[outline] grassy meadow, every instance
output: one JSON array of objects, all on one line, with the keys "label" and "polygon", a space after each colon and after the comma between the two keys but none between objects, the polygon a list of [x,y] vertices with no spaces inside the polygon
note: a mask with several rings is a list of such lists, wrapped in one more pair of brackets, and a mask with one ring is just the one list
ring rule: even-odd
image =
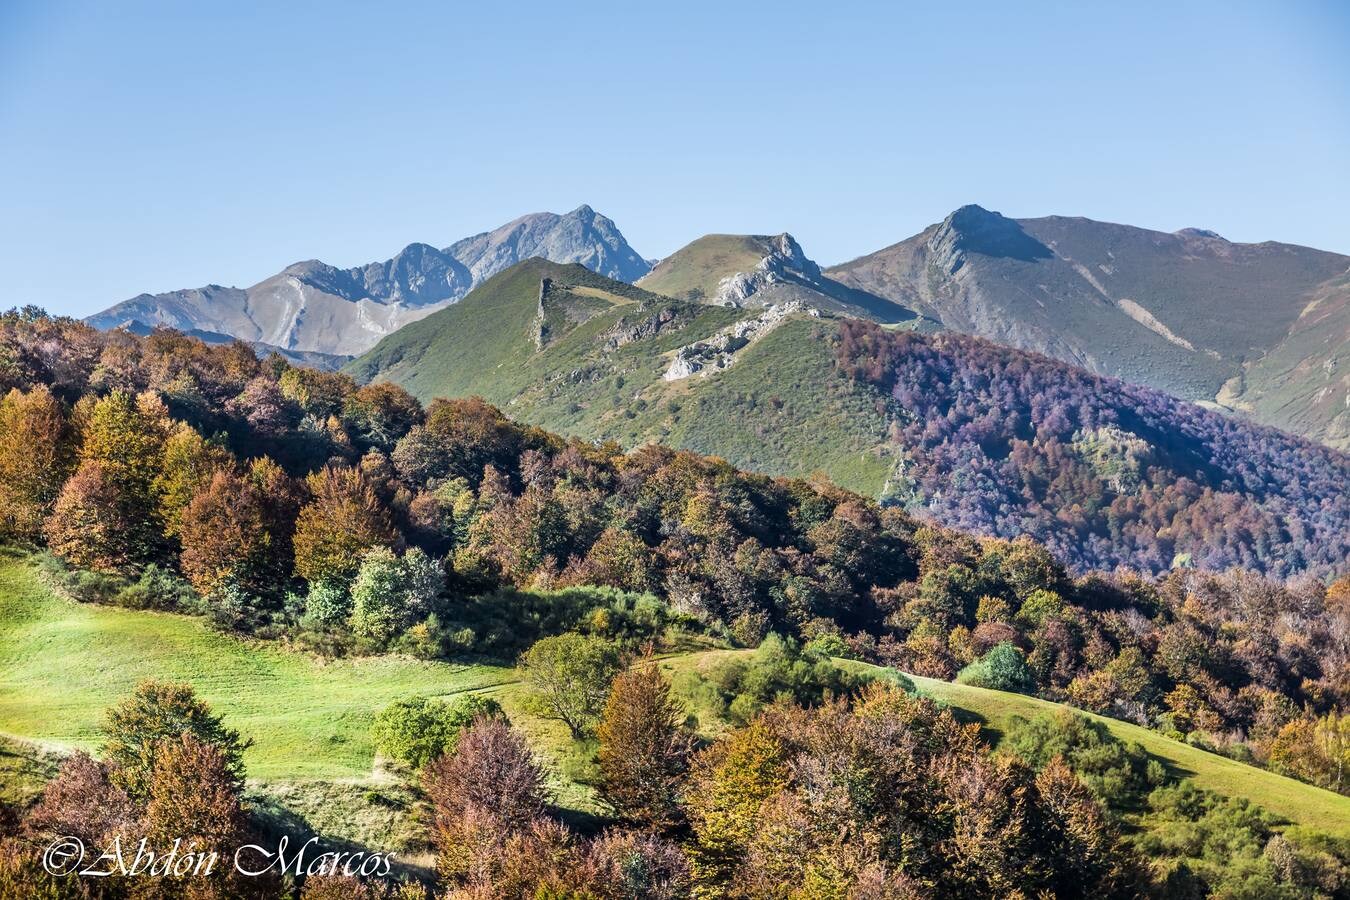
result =
[{"label": "grassy meadow", "polygon": [[[21,554],[0,551],[0,735],[0,797],[24,801],[54,769],[54,753],[74,748],[97,749],[102,713],[142,679],[152,677],[189,682],[230,725],[255,741],[244,757],[255,793],[327,834],[381,846],[408,832],[414,799],[377,757],[369,735],[374,716],[391,701],[415,695],[447,696],[479,690],[497,698],[551,767],[558,805],[582,814],[596,811],[593,791],[576,779],[588,780],[587,750],[574,744],[561,724],[532,716],[517,672],[510,667],[418,661],[398,656],[328,660],[274,643],[242,640],[215,632],[197,618],[81,604],[55,594],[40,581],[34,562]],[[1350,799],[1191,747],[1134,725],[1103,718],[1117,737],[1140,743],[1178,776],[1191,777],[1203,788],[1247,798],[1291,822],[1350,838]],[[1030,717],[1060,706],[1034,698],[915,677],[922,691],[979,719],[995,740],[1012,716]],[[668,657],[661,662],[702,737],[711,738],[726,728],[713,711],[699,707],[692,689],[700,675],[722,660],[746,651],[707,650]]]}]

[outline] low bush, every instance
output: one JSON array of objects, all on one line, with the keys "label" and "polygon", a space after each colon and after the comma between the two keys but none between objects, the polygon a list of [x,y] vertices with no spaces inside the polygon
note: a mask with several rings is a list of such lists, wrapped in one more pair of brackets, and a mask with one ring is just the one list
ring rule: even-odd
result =
[{"label": "low bush", "polygon": [[491,698],[472,693],[449,702],[427,697],[415,697],[393,703],[378,716],[372,731],[373,740],[381,753],[419,769],[441,755],[454,752],[463,729],[480,717],[505,717],[500,705]]}]

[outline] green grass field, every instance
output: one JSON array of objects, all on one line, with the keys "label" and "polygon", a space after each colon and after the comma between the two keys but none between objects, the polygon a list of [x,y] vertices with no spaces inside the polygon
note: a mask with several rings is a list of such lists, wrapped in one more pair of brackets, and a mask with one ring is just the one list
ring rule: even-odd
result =
[{"label": "green grass field", "polygon": [[[1212,753],[1197,748],[1136,725],[1105,717],[1085,714],[1105,724],[1113,735],[1126,742],[1137,742],[1166,765],[1170,774],[1179,778],[1191,778],[1197,786],[1222,794],[1244,797],[1286,820],[1344,837],[1350,837],[1350,798]],[[934,698],[978,716],[996,738],[1015,715],[1026,718],[1061,709],[1060,705],[1035,698],[913,676],[916,687]]]},{"label": "green grass field", "polygon": [[96,748],[102,712],[142,680],[151,677],[188,682],[232,726],[255,741],[244,757],[250,777],[261,780],[311,778],[340,779],[370,777],[375,754],[368,734],[375,715],[391,701],[418,694],[442,696],[471,690],[511,688],[517,681],[513,670],[487,666],[460,666],[387,657],[327,661],[262,642],[245,642],[210,630],[202,620],[172,614],[132,611],[76,603],[56,596],[39,583],[29,562],[11,556],[0,561],[0,731],[62,747]]},{"label": "green grass field", "polygon": [[[254,788],[330,835],[379,844],[408,829],[406,797],[390,806],[371,793],[399,797],[398,781],[380,766],[368,734],[375,715],[391,701],[415,695],[447,696],[466,691],[484,691],[497,698],[551,766],[558,805],[584,813],[595,810],[592,790],[568,778],[586,767],[586,752],[572,743],[561,723],[531,717],[523,702],[525,690],[511,667],[422,662],[398,657],[326,660],[272,643],[244,641],[212,631],[198,618],[79,604],[54,594],[39,581],[34,563],[20,554],[0,551],[0,731],[11,738],[0,742],[0,796],[18,800],[32,796],[34,784],[52,773],[50,751],[97,748],[102,712],[146,677],[188,681],[230,725],[255,741],[245,759]],[[1102,719],[1119,738],[1140,743],[1180,777],[1193,777],[1199,786],[1249,799],[1287,820],[1350,838],[1350,799],[1208,753],[1130,724]],[[915,677],[920,690],[980,718],[995,738],[1013,715],[1029,717],[1061,706],[1032,698]],[[711,650],[664,659],[679,695],[692,675],[739,651]],[[700,732],[711,738],[725,726],[685,697],[687,711],[697,719]]]}]

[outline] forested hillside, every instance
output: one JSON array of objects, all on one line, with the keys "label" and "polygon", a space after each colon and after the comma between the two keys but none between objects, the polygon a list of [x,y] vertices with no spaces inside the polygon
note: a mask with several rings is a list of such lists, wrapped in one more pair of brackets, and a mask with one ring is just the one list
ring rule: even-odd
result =
[{"label": "forested hillside", "polygon": [[1350,457],[1272,429],[1249,425],[1160,393],[1068,367],[1040,355],[1009,350],[982,340],[953,335],[925,336],[891,332],[854,320],[841,325],[836,361],[844,374],[882,390],[893,407],[892,439],[904,457],[888,487],[888,498],[952,526],[1005,536],[1030,535],[1081,567],[1108,569],[1121,564],[1149,572],[1186,564],[1216,570],[1238,565],[1279,575],[1340,573],[1350,552]]},{"label": "forested hillside", "polygon": [[[1343,596],[1311,579],[1284,586],[1252,574],[1209,575],[1180,567],[1159,583],[1128,573],[1074,575],[1042,545],[979,538],[937,527],[821,481],[774,479],[737,470],[721,460],[653,446],[633,451],[567,439],[511,421],[481,400],[434,401],[426,410],[403,389],[258,359],[244,346],[212,347],[167,331],[139,338],[31,314],[1,319],[9,393],[0,409],[0,522],[9,539],[44,544],[74,568],[100,574],[74,580],[77,593],[134,605],[197,608],[228,629],[301,638],[319,647],[404,648],[433,656],[466,651],[511,658],[541,629],[584,620],[593,599],[528,597],[510,592],[600,586],[654,594],[676,614],[751,646],[772,629],[923,674],[949,677],[1005,643],[1027,653],[1027,689],[1147,723],[1185,708],[1187,728],[1264,740],[1301,715],[1338,710],[1347,691]],[[1004,353],[965,338],[937,344],[848,323],[837,349],[851,376],[895,386],[898,403],[939,411],[912,424],[914,480],[937,479],[934,459],[961,447],[966,461],[993,460],[930,489],[955,511],[982,510],[979,480],[1031,476],[1039,459],[1071,460],[1071,434],[1135,428],[1143,441],[1211,478],[1193,447],[1209,447],[1208,471],[1275,485],[1282,474],[1238,440],[1252,434],[1304,453],[1307,446],[1272,432],[1255,432],[1201,411],[1153,409],[1151,395],[1128,397],[1138,419],[1120,419],[1111,393],[1133,390],[1088,376],[1051,385],[1036,381],[1061,371],[1040,357]],[[1102,479],[1140,478],[1140,492],[1180,504],[1188,483],[1165,481],[1161,464],[1129,466],[1139,447],[1119,437],[1128,452],[1092,479],[1078,462],[1045,482],[1091,489]],[[1243,514],[1260,518],[1261,508],[1201,486],[1179,514],[1195,524],[1197,543],[1241,532]],[[1319,449],[1297,479],[1333,516],[1345,498],[1328,472],[1343,460]],[[1300,536],[1304,554],[1330,574],[1344,574],[1337,533],[1314,517]],[[1292,528],[1304,497],[1266,488]],[[1022,413],[1013,385],[1020,379],[1043,401]],[[1092,503],[1066,495],[1065,516]],[[1226,512],[1202,529],[1209,507]],[[1164,423],[1186,425],[1176,442]],[[179,572],[191,586],[169,589]]]},{"label": "forested hillside", "polygon": [[[520,420],[589,440],[616,440],[628,449],[650,442],[716,455],[752,472],[803,477],[822,471],[836,482],[941,524],[1009,538],[1028,534],[1077,571],[1123,565],[1153,574],[1188,565],[1215,570],[1237,565],[1278,576],[1339,574],[1350,551],[1350,458],[1334,450],[1040,356],[969,338],[884,329],[808,308],[727,309],[658,298],[583,270],[535,260],[501,274],[456,305],[392,335],[346,370],[363,381],[398,381],[422,398],[482,395]],[[545,311],[556,320],[540,340]]]},{"label": "forested hillside", "polygon": [[[411,766],[434,811],[430,842],[442,883],[490,897],[576,883],[607,897],[763,894],[769,873],[806,891],[873,890],[856,896],[1004,895],[1025,888],[1065,895],[1168,894],[1178,878],[1216,896],[1237,886],[1333,883],[1344,855],[1329,838],[1289,833],[1260,809],[1199,790],[1104,731],[1070,718],[1017,726],[994,757],[975,727],[910,692],[908,681],[890,670],[850,673],[831,660],[848,656],[973,686],[1038,695],[1156,729],[1190,744],[1347,792],[1340,742],[1350,697],[1350,581],[1272,581],[1254,573],[1074,574],[1041,545],[952,532],[827,483],[751,475],[715,458],[653,446],[635,450],[565,438],[511,420],[479,398],[420,403],[401,388],[259,359],[245,345],[211,346],[166,330],[141,339],[26,310],[0,317],[0,531],[5,541],[42,551],[47,583],[74,600],[202,616],[216,628],[323,655],[402,655],[520,665],[537,715],[563,722],[616,830],[584,839],[550,816],[541,766],[494,701],[411,698],[390,704],[372,733],[384,753]],[[214,847],[259,827],[241,805],[243,741],[181,684],[143,683],[106,718],[104,759],[74,756],[23,819],[16,845],[0,827],[0,886],[41,878],[22,851],[22,834],[79,833],[99,841],[131,821],[159,830],[192,783],[213,785],[194,825]],[[923,398],[894,393],[899,404],[931,403],[954,428],[998,446],[993,423],[972,422],[964,390],[994,390],[1003,410],[1018,411],[978,342],[945,357],[943,347],[845,322],[835,345],[838,384],[913,385]],[[662,678],[631,654],[709,645],[759,647],[751,657],[697,673],[681,691],[722,738],[695,755]],[[1056,435],[1077,424],[1111,425],[1086,394],[1113,388],[1090,379],[1037,407],[1026,426]],[[541,343],[590,325],[585,315],[631,299],[593,289],[552,310],[543,296]],[[820,777],[839,761],[866,772],[867,802],[835,785],[827,809],[814,805]],[[1282,870],[1261,854],[1274,841],[1301,868]],[[1035,383],[1038,357],[1014,355],[1014,373]],[[912,814],[936,796],[956,819]],[[624,888],[634,870],[670,891]],[[1227,834],[1203,851],[1179,834]],[[961,821],[1000,822],[976,841]],[[160,722],[192,723],[165,745]],[[1128,815],[1141,831],[1127,840],[1118,824]],[[1217,440],[1202,421],[1188,437]],[[831,839],[837,821],[859,830]]]}]

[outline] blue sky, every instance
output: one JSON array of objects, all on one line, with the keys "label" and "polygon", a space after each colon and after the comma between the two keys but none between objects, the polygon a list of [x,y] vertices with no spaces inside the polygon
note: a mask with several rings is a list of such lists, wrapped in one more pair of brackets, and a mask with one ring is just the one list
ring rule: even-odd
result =
[{"label": "blue sky", "polygon": [[413,240],[442,245],[531,211],[591,205],[612,217],[644,256],[663,256],[704,232],[792,232],[818,262],[835,263],[903,239],[967,201],[1018,216],[1078,215],[1163,229],[1207,226],[1237,241],[1282,240],[1350,253],[1350,7],[1337,3],[989,4],[768,4],[160,3],[2,0],[0,9],[0,307],[32,301],[60,313],[87,314],[138,293],[217,283],[247,285],[305,257],[349,266],[389,256]]}]

